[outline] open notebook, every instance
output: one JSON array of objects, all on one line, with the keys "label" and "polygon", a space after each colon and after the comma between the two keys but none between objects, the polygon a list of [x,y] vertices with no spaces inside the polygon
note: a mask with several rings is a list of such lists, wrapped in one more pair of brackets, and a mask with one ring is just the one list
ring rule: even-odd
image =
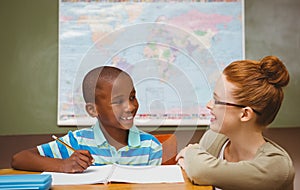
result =
[{"label": "open notebook", "polygon": [[115,165],[94,166],[90,166],[87,170],[82,173],[69,174],[67,173],[43,172],[43,174],[52,174],[52,185],[62,185],[91,184],[102,183],[115,182],[138,183],[180,183],[184,182],[180,166],[176,165],[147,166],[131,166],[119,165],[113,164]]}]

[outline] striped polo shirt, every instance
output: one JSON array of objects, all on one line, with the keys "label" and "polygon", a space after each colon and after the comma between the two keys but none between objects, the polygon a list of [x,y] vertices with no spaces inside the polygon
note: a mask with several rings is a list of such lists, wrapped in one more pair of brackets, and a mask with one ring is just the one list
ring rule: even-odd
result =
[{"label": "striped polo shirt", "polygon": [[[139,130],[135,125],[129,130],[128,145],[123,147],[118,150],[114,147],[109,144],[105,138],[101,130],[98,121],[96,124],[89,128],[84,128],[79,130],[73,131],[69,131],[67,135],[60,137],[61,140],[70,145],[77,150],[88,150],[91,154],[95,160],[94,165],[103,165],[117,163],[115,164],[128,165],[160,165],[162,160],[162,146],[158,140],[152,135]],[[57,141],[51,141],[51,142],[37,146],[40,155],[49,157],[54,158],[60,158],[65,159],[69,157],[73,152]]]}]

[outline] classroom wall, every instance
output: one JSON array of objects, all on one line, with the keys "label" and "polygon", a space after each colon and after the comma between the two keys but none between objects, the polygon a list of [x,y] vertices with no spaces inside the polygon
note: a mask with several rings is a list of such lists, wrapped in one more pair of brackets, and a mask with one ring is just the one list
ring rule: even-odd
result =
[{"label": "classroom wall", "polygon": [[19,134],[44,134],[64,132],[69,129],[56,126],[58,75],[58,0],[29,0],[25,1],[15,0],[8,1],[0,1],[0,21],[1,25],[0,36],[0,53],[1,57],[0,82],[1,89],[0,100],[1,109],[0,120],[0,135]]},{"label": "classroom wall", "polygon": [[290,82],[285,91],[285,98],[277,118],[271,127],[300,127],[300,119],[299,115],[300,111],[300,62],[299,64],[300,56],[300,21],[299,16],[300,4],[300,0],[245,0],[245,35],[246,43],[245,41],[246,57],[248,59],[259,59],[267,55],[277,55],[286,65],[290,73]]},{"label": "classroom wall", "polygon": [[[0,135],[29,134],[43,134],[62,133],[75,128],[67,127],[60,127],[56,125],[57,107],[58,71],[58,0],[30,0],[24,1],[16,0],[0,1],[0,21],[1,25],[0,36],[0,51],[1,59],[0,82],[1,89],[0,100],[1,109],[0,120]],[[300,117],[298,117],[300,110],[300,88],[299,90],[300,69],[298,61],[300,60],[299,48],[300,34],[300,19],[298,19],[300,7],[300,0],[245,0],[245,36],[246,58],[251,59],[259,59],[264,56],[271,54],[278,55],[286,64],[291,73],[291,82],[289,86],[286,90],[286,96],[281,109],[273,127],[298,127],[300,122]]]}]

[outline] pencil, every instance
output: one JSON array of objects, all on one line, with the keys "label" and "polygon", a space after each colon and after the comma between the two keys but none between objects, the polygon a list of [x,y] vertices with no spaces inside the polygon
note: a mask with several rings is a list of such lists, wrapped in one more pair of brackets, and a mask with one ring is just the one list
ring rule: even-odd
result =
[{"label": "pencil", "polygon": [[52,138],[56,140],[67,147],[68,148],[73,151],[75,151],[75,149],[61,140],[54,135],[52,135]]}]

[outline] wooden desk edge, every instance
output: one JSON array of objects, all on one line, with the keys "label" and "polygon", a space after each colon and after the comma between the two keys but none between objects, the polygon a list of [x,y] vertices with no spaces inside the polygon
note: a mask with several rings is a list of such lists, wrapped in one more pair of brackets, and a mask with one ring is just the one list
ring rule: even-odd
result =
[{"label": "wooden desk edge", "polygon": [[[213,186],[203,186],[193,185],[188,178],[184,170],[182,170],[183,177],[185,182],[183,184],[179,183],[167,183],[145,184],[141,184],[119,183],[111,183],[108,185],[101,184],[79,185],[60,185],[52,186],[51,189],[52,190],[70,189],[75,190],[84,189],[88,190],[89,189],[105,189],[124,190],[128,189],[132,190],[145,188],[156,189],[158,188],[162,190],[166,189],[167,190],[176,190],[177,188],[183,190],[183,189],[204,190],[213,190]],[[5,175],[24,174],[39,174],[42,172],[37,172],[18,170],[17,170],[9,168],[7,169],[0,169],[0,175]]]}]

